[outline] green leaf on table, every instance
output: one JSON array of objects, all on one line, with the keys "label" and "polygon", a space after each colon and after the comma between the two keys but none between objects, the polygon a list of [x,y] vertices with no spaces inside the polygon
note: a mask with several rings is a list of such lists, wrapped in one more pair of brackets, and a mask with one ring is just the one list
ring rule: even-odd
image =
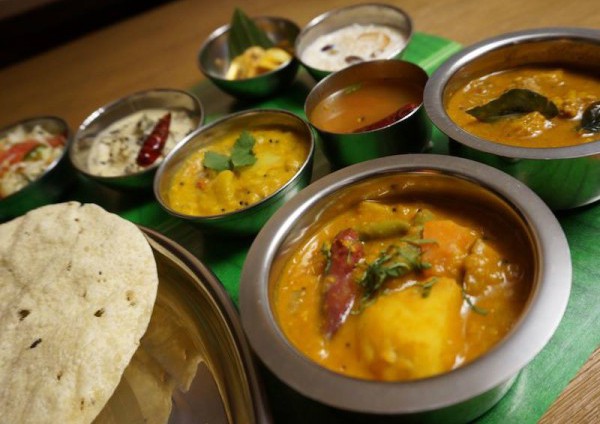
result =
[{"label": "green leaf on table", "polygon": [[600,132],[600,100],[589,105],[585,110],[582,116],[581,127],[583,130],[595,133]]},{"label": "green leaf on table", "polygon": [[524,89],[510,89],[497,98],[484,105],[467,110],[466,112],[475,117],[480,121],[487,122],[493,122],[501,118],[512,115],[529,113],[537,111],[542,114],[545,118],[550,119],[558,115],[559,111],[556,105],[546,97],[530,90]]},{"label": "green leaf on table", "polygon": [[257,160],[252,150],[255,143],[255,139],[248,131],[243,131],[239,137],[233,147],[231,154],[231,161],[234,169],[244,166],[248,166],[254,164]]},{"label": "green leaf on table", "polygon": [[240,9],[236,8],[232,16],[228,38],[229,57],[232,59],[244,53],[245,50],[253,46],[259,46],[265,48],[273,47],[274,43],[270,40],[265,32],[260,28]]},{"label": "green leaf on table", "polygon": [[230,160],[228,156],[217,153],[211,151],[207,151],[204,156],[203,162],[203,166],[214,170],[219,172],[227,169],[231,169],[231,165]]}]

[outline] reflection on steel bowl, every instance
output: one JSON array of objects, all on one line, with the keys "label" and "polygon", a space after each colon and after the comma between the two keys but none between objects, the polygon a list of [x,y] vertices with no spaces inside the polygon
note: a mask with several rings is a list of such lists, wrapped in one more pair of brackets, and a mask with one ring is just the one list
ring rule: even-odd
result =
[{"label": "reflection on steel bowl", "polygon": [[0,130],[0,220],[14,217],[34,208],[57,200],[60,195],[72,182],[74,174],[67,158],[66,152],[71,142],[71,134],[67,125],[62,119],[54,117],[40,117],[25,120],[6,127]]},{"label": "reflection on steel bowl", "polygon": [[493,406],[510,387],[517,373],[544,347],[558,325],[567,304],[571,282],[571,265],[567,241],[554,215],[532,191],[500,171],[470,160],[434,155],[404,155],[378,159],[348,167],[314,182],[273,216],[253,242],[241,276],[240,306],[243,324],[250,341],[260,358],[278,377],[305,396],[336,408],[372,417],[382,415],[424,422],[469,422]]},{"label": "reflection on steel bowl", "polygon": [[391,5],[372,3],[349,6],[329,11],[312,19],[303,29],[296,40],[295,51],[302,64],[315,79],[319,80],[333,72],[340,70],[354,64],[367,61],[383,59],[400,58],[412,35],[412,23],[410,17],[402,10]]},{"label": "reflection on steel bowl", "polygon": [[310,92],[305,103],[305,111],[306,115],[321,137],[323,150],[328,160],[336,166],[340,167],[383,156],[404,153],[417,153],[423,151],[430,139],[431,128],[423,106],[423,91],[428,78],[424,70],[415,64],[398,60],[379,60],[357,64],[331,75],[319,82]]},{"label": "reflection on steel bowl", "polygon": [[588,204],[600,198],[600,135],[597,109],[600,109],[600,32],[596,30],[560,28],[549,28],[506,34],[475,44],[454,56],[438,69],[428,82],[425,92],[425,107],[434,124],[451,139],[451,153],[490,164],[514,176],[529,186],[553,209],[568,209]]},{"label": "reflection on steel bowl", "polygon": [[223,118],[190,134],[165,160],[157,172],[154,185],[155,194],[159,202],[169,213],[197,224],[203,228],[224,231],[239,235],[256,233],[274,211],[310,181],[314,146],[314,140],[309,125],[294,114],[280,110],[263,109],[240,112]]},{"label": "reflection on steel bowl", "polygon": [[93,113],[81,124],[69,153],[72,163],[79,172],[89,178],[116,188],[146,188],[151,187],[155,171],[162,160],[184,137],[203,123],[204,115],[202,106],[195,96],[184,91],[169,89],[153,89],[132,94],[102,107]]}]

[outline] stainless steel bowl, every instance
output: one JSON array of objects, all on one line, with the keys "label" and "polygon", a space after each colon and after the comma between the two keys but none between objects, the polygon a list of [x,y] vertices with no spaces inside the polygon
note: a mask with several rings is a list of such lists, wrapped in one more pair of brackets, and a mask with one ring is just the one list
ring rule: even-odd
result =
[{"label": "stainless steel bowl", "polygon": [[[274,70],[252,78],[233,80],[224,78],[230,63],[228,43],[228,32],[231,26],[226,24],[215,30],[201,46],[198,56],[198,64],[201,72],[222,90],[236,97],[244,99],[252,99],[263,98],[274,94],[291,85],[297,74],[299,63],[294,57],[286,64]],[[277,45],[287,46],[291,49],[300,30],[296,24],[284,18],[274,17],[258,17],[253,19],[259,28],[263,29],[269,38]]]},{"label": "stainless steel bowl", "polygon": [[[507,392],[518,373],[546,344],[558,326],[567,305],[571,284],[571,264],[568,244],[562,229],[551,211],[530,189],[504,173],[483,164],[463,159],[431,154],[393,156],[366,162],[342,169],[313,183],[276,213],[254,240],[241,273],[240,300],[242,323],[251,344],[261,360],[281,380],[305,396],[338,409],[373,418],[387,417],[412,422],[438,422],[451,423],[471,421],[493,406]],[[314,363],[293,347],[280,330],[271,307],[271,293],[282,264],[319,218],[343,210],[365,197],[356,191],[362,185],[382,182],[380,189],[371,190],[371,198],[418,193],[419,187],[466,204],[477,204],[494,211],[514,223],[514,230],[525,237],[534,262],[534,277],[530,295],[520,319],[504,339],[483,356],[451,372],[425,379],[406,382],[379,382],[350,378],[330,371]]]},{"label": "stainless steel bowl", "polygon": [[173,111],[183,111],[190,117],[196,127],[200,127],[204,121],[204,110],[199,100],[192,94],[181,90],[162,88],[138,92],[124,97],[101,107],[88,116],[80,126],[70,147],[69,152],[70,160],[77,171],[84,176],[107,186],[119,189],[144,189],[151,188],[155,172],[161,161],[157,161],[140,172],[132,174],[117,176],[98,176],[89,171],[88,162],[91,148],[96,137],[105,129],[113,123],[143,109],[165,109]]},{"label": "stainless steel bowl", "polygon": [[[310,126],[303,120],[297,116],[287,111],[271,109],[258,109],[239,112],[225,117],[197,130],[184,139],[167,157],[160,166],[156,174],[154,182],[154,190],[155,196],[162,207],[168,212],[174,216],[192,223],[207,231],[239,236],[256,234],[272,214],[303,188],[309,184],[312,174],[312,166],[315,142]],[[293,177],[285,184],[273,193],[260,201],[238,210],[232,212],[208,216],[198,216],[182,214],[170,208],[166,194],[174,174],[189,155],[227,133],[273,126],[289,129],[298,132],[309,147],[309,152],[304,162]]]},{"label": "stainless steel bowl", "polygon": [[332,73],[332,71],[317,68],[309,65],[301,59],[304,50],[319,37],[352,24],[367,25],[382,25],[398,31],[405,39],[405,44],[394,51],[390,56],[382,59],[400,58],[412,35],[413,30],[411,17],[399,8],[390,5],[377,3],[366,3],[344,7],[326,12],[312,19],[302,30],[296,39],[295,52],[301,63],[315,79],[319,80]]},{"label": "stainless steel bowl", "polygon": [[72,134],[66,122],[62,118],[49,116],[45,117],[37,117],[23,120],[0,129],[1,136],[21,125],[27,132],[38,125],[51,134],[60,134],[65,137],[66,143],[63,151],[59,158],[48,167],[41,176],[20,190],[0,200],[0,221],[15,217],[37,207],[57,201],[69,186],[74,182],[75,174],[69,162],[67,152],[72,142]]},{"label": "stainless steel bowl", "polygon": [[425,90],[425,108],[433,123],[451,139],[450,153],[484,162],[500,169],[521,180],[536,192],[553,209],[557,210],[578,207],[600,199],[600,140],[579,145],[559,148],[531,148],[510,146],[488,141],[466,132],[450,119],[445,108],[447,100],[461,85],[473,79],[492,72],[524,65],[554,65],[586,70],[600,76],[600,31],[591,29],[547,28],[506,34],[480,42],[456,54],[441,66],[430,79]]},{"label": "stainless steel bowl", "polygon": [[[374,130],[356,133],[334,133],[314,126],[321,138],[323,151],[328,160],[336,167],[341,167],[384,156],[405,153],[417,153],[423,151],[431,140],[431,126],[424,109],[421,97],[418,107],[403,118],[393,123]],[[307,116],[312,125],[311,116],[316,106],[324,99],[330,95],[351,86],[373,80],[392,78],[401,78],[420,86],[423,90],[428,80],[426,72],[418,66],[409,62],[398,60],[378,60],[357,64],[330,75],[318,83],[311,91],[307,97],[304,108]]]}]

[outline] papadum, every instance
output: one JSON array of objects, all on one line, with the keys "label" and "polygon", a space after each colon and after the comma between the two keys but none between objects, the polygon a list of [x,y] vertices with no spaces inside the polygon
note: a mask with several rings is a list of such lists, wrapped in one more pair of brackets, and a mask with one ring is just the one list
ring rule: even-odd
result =
[{"label": "papadum", "polygon": [[151,248],[140,230],[133,224],[95,205],[71,202],[39,208],[0,226],[0,408],[3,423],[89,423],[96,417],[116,388],[148,325],[157,293],[158,275]]}]

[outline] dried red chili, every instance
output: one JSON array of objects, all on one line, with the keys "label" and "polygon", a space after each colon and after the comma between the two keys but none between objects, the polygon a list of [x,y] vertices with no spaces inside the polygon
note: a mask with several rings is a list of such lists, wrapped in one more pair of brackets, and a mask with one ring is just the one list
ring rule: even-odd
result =
[{"label": "dried red chili", "polygon": [[405,117],[406,116],[419,106],[418,104],[408,103],[391,114],[385,117],[380,120],[365,126],[359,128],[352,131],[355,133],[369,131],[381,128],[391,124]]},{"label": "dried red chili", "polygon": [[168,113],[161,117],[155,125],[152,131],[143,143],[136,160],[136,163],[141,166],[148,166],[154,163],[161,154],[168,137],[171,118],[171,113]]},{"label": "dried red chili", "polygon": [[330,266],[324,281],[325,287],[323,309],[325,317],[324,324],[324,332],[327,337],[331,337],[346,320],[353,306],[358,294],[358,287],[352,278],[352,274],[358,262],[364,258],[364,250],[357,231],[349,228],[338,233],[333,240],[330,251]]}]

